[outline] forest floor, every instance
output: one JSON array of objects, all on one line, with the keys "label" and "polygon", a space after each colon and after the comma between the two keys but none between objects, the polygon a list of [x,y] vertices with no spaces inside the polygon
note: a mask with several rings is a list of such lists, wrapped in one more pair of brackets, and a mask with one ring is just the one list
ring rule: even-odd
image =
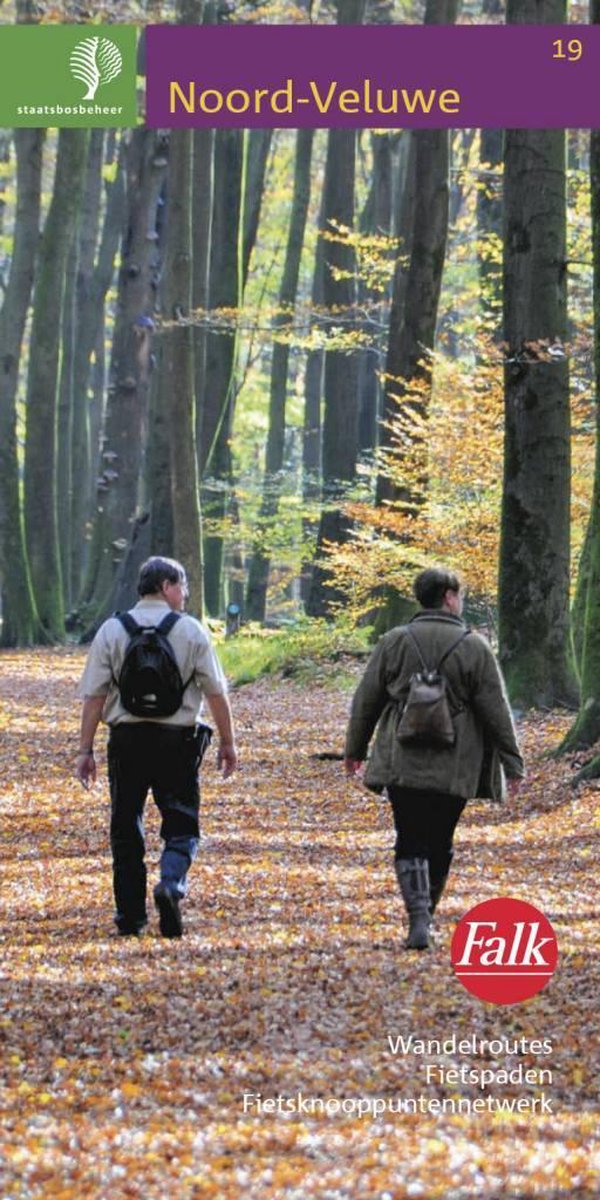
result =
[{"label": "forest floor", "polygon": [[[598,1197],[598,1027],[600,986],[597,877],[600,795],[597,785],[570,789],[573,761],[542,758],[569,724],[566,713],[531,715],[520,726],[530,773],[524,790],[510,805],[471,804],[459,826],[454,874],[440,909],[438,948],[427,954],[403,953],[401,907],[393,874],[391,817],[386,803],[344,779],[340,763],[314,757],[341,748],[349,694],[330,681],[308,687],[293,680],[262,679],[233,693],[241,756],[240,772],[224,784],[217,775],[213,753],[203,772],[202,849],[192,873],[183,940],[160,939],[154,914],[142,939],[118,939],[113,931],[104,739],[100,737],[99,782],[88,794],[71,777],[79,716],[73,690],[84,660],[80,651],[0,654],[0,806],[2,849],[0,1076],[3,1116],[0,1152],[0,1193],[5,1200],[153,1200],[254,1197],[262,1200],[448,1198]],[[470,906],[494,895],[517,895],[544,910],[557,932],[560,964],[545,990],[525,1004],[487,1005],[468,994],[454,976],[448,950],[455,923]],[[494,1085],[490,1095],[547,1095],[551,1113],[357,1113],[357,1100],[487,1095],[476,1084],[426,1085],[425,1063],[479,1068],[486,1065],[551,1069],[552,1083]],[[549,1054],[394,1054],[389,1039],[415,1038],[551,1039]],[[147,811],[149,877],[154,881],[159,850],[157,815],[150,800]],[[257,1099],[284,1097],[297,1107],[321,1100],[324,1112],[258,1110]]]}]

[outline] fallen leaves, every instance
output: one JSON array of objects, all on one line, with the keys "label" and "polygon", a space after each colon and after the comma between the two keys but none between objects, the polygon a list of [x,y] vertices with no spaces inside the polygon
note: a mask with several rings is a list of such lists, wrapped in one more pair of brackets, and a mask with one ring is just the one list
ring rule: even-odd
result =
[{"label": "fallen leaves", "polygon": [[[86,795],[71,777],[78,714],[72,691],[83,660],[79,651],[3,654],[0,766],[3,871],[0,1030],[3,1121],[2,1194],[14,1200],[143,1200],[257,1197],[266,1200],[437,1197],[592,1197],[598,1193],[597,1104],[598,943],[596,885],[598,802],[594,787],[570,790],[570,761],[543,759],[540,752],[556,744],[570,719],[562,714],[529,715],[522,730],[530,768],[527,786],[509,806],[469,805],[458,832],[455,870],[439,912],[439,948],[431,955],[406,955],[400,950],[403,920],[391,864],[393,837],[387,804],[345,780],[339,763],[311,757],[340,745],[348,700],[338,690],[265,680],[234,694],[242,759],[240,773],[223,786],[211,760],[202,774],[202,851],[193,869],[181,943],[161,940],[153,913],[149,933],[139,940],[118,939],[113,933],[107,790],[101,755],[99,785]],[[348,1112],[259,1111],[244,1097],[333,1099],[451,1094],[424,1084],[418,1057],[390,1054],[387,1036],[411,1033],[424,1038],[461,1036],[551,1038],[553,1116],[386,1113],[374,1120]],[[544,908],[559,935],[560,967],[547,989],[527,1004],[505,1009],[481,1004],[462,989],[449,966],[449,943],[455,923],[468,906],[496,894],[518,895]],[[159,822],[149,799],[147,820],[149,881],[156,873]]]}]

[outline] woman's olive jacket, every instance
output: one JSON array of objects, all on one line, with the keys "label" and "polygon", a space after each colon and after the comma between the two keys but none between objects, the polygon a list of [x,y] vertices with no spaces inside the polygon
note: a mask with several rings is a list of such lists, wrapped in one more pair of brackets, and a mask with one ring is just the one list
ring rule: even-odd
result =
[{"label": "woman's olive jacket", "polygon": [[[447,680],[450,709],[456,734],[453,747],[418,746],[399,741],[397,733],[412,674],[422,669],[417,650],[405,627],[398,627],[383,636],[373,653],[353,699],[346,740],[345,757],[363,761],[376,725],[377,733],[365,774],[365,785],[378,793],[389,785],[445,793],[464,798],[484,797],[500,801],[504,795],[504,772],[510,777],[524,776],[524,767],[500,669],[488,641],[471,631],[448,656],[440,670]],[[467,627],[458,617],[441,610],[422,610],[409,622],[428,668],[436,669],[443,655]]]}]

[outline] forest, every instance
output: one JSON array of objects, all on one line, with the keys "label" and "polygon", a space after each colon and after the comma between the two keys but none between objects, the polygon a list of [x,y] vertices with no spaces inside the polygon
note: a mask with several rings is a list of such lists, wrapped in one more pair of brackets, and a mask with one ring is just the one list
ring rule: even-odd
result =
[{"label": "forest", "polygon": [[[585,705],[574,738],[590,745],[598,731],[598,540],[593,499],[598,355],[598,146],[595,132],[554,130],[152,130],[18,129],[2,134],[0,374],[0,530],[4,647],[88,640],[105,616],[129,603],[138,566],[150,551],[180,557],[190,571],[192,612],[221,620],[232,603],[245,621],[272,624],[338,616],[386,629],[407,611],[410,577],[426,562],[443,560],[466,576],[472,615],[497,637],[512,701],[520,706]],[[318,20],[333,22],[563,21],[582,16],[560,0],[407,3],[342,0],[319,7]],[[170,20],[202,22],[316,19],[311,6],[264,8],[180,0]],[[57,11],[17,0],[16,21],[55,20]],[[170,18],[148,3],[145,20]]]},{"label": "forest", "polygon": [[[0,0],[0,26],[16,22],[131,23],[139,27],[139,126],[125,129],[0,129],[0,794],[2,875],[0,957],[0,1192],[19,1200],[305,1199],[442,1200],[589,1200],[598,1194],[597,1034],[598,996],[597,858],[600,757],[600,131],[581,129],[151,130],[143,125],[144,26],[151,23],[345,24],[600,23],[600,0],[203,0]],[[138,566],[151,552],[180,558],[191,582],[190,608],[211,630],[229,680],[240,754],[240,772],[224,785],[211,754],[201,766],[201,855],[186,904],[183,941],[160,938],[155,919],[142,937],[118,938],[111,924],[106,758],[98,745],[98,783],[84,793],[73,772],[79,715],[74,698],[90,641],[106,616],[133,604]],[[466,617],[498,650],[527,768],[525,784],[504,806],[471,801],[458,834],[457,859],[429,955],[401,954],[402,914],[391,867],[393,837],[388,806],[342,773],[339,759],[349,699],[377,637],[412,614],[411,579],[432,562],[457,570],[466,584]],[[390,1056],[388,1038],[411,1034],[428,1039],[458,1035],[548,1044],[550,1110],[529,1117],[510,1111],[358,1119],[357,1098],[438,1097],[414,1056]],[[560,942],[559,966],[548,986],[525,1004],[483,1004],[458,983],[450,964],[451,929],[473,903],[520,895],[547,914]],[[326,1099],[337,1115],[256,1116],[245,1097]],[[158,866],[159,814],[147,805],[148,866]],[[497,1097],[510,1106],[523,1092],[510,1084]]]}]

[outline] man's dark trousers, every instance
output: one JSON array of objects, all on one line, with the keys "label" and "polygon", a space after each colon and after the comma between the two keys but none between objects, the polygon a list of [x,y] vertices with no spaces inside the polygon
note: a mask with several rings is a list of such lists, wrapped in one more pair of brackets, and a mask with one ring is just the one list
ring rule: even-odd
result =
[{"label": "man's dark trousers", "polygon": [[187,872],[199,849],[199,798],[198,771],[200,760],[197,735],[193,727],[177,727],[156,723],[122,723],[111,727],[108,748],[108,766],[111,800],[111,820],[110,833],[113,858],[113,883],[116,906],[115,922],[122,931],[140,928],[146,923],[146,879],[143,813],[148,792],[151,789],[162,818],[160,834],[165,843],[160,863],[161,882],[178,898],[185,896]]}]

